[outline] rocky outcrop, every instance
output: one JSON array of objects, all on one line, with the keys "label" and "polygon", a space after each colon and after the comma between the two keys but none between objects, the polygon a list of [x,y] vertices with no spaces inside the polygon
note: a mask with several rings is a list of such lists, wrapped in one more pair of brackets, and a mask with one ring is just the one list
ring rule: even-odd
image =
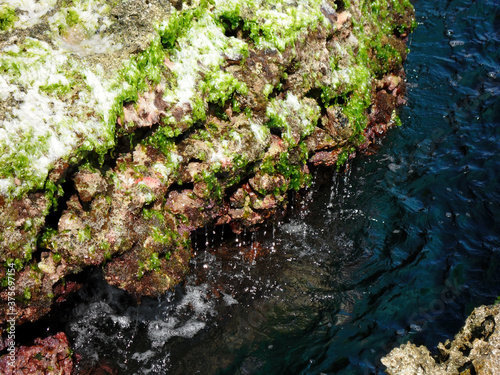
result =
[{"label": "rocky outcrop", "polygon": [[53,336],[48,337],[44,339],[35,339],[34,345],[16,348],[15,361],[8,362],[12,360],[7,355],[0,357],[0,373],[7,375],[16,374],[51,374],[68,375],[72,374],[74,365],[73,354],[66,336],[62,331]]},{"label": "rocky outcrop", "polygon": [[[75,285],[70,277],[88,266],[102,265],[107,281],[139,297],[159,295],[183,279],[191,255],[190,232],[203,226],[229,224],[235,232],[260,223],[286,205],[288,192],[308,186],[313,165],[341,165],[358,150],[363,151],[388,128],[399,124],[395,106],[404,103],[404,73],[401,66],[406,54],[406,37],[414,25],[413,10],[408,0],[380,1],[305,0],[293,1],[151,1],[108,2],[103,0],[58,2],[50,0],[5,1],[0,12],[0,275],[3,281],[0,293],[0,311],[6,312],[9,299],[14,292],[19,324],[40,318]],[[11,286],[6,269],[16,269],[15,281]],[[7,320],[2,313],[0,326]]]},{"label": "rocky outcrop", "polygon": [[418,347],[414,344],[408,343],[391,351],[387,356],[382,359],[382,363],[386,366],[388,375],[409,375],[420,374],[445,375],[452,374],[469,375],[473,374],[482,375],[492,375],[500,373],[500,305],[493,306],[482,306],[475,309],[466,321],[465,325],[452,341],[447,341],[438,345],[438,356],[433,356],[425,346]]}]

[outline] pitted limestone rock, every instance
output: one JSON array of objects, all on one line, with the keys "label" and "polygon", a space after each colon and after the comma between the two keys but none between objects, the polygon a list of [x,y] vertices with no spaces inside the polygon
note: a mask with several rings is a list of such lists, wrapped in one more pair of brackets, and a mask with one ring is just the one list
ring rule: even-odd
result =
[{"label": "pitted limestone rock", "polygon": [[438,356],[434,358],[426,347],[422,346],[418,347],[414,344],[408,343],[391,351],[381,362],[386,366],[388,375],[413,375],[418,374],[427,375],[449,375],[453,374],[468,375],[472,374],[483,375],[492,375],[500,373],[500,305],[493,306],[482,306],[475,309],[467,319],[465,325],[452,341],[447,341],[438,345]]}]

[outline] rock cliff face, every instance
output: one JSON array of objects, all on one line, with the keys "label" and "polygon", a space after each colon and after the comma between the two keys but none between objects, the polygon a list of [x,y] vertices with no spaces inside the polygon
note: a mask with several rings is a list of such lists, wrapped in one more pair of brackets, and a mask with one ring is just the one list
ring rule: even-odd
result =
[{"label": "rock cliff face", "polygon": [[500,373],[500,305],[493,306],[482,306],[475,309],[466,321],[465,325],[452,341],[447,341],[438,345],[438,356],[432,356],[428,349],[423,346],[418,347],[413,344],[409,343],[393,350],[381,361],[387,368],[388,375],[412,375],[416,374],[443,375],[453,374],[468,375],[492,375]]},{"label": "rock cliff face", "polygon": [[[309,166],[322,164],[340,166],[358,150],[365,151],[374,138],[399,122],[394,108],[404,102],[404,74],[401,66],[407,52],[405,38],[414,25],[413,10],[408,0],[296,0],[253,1],[81,0],[5,0],[0,7],[0,248],[1,308],[0,325],[5,324],[10,291],[15,291],[18,324],[38,319],[75,286],[70,277],[90,265],[102,265],[107,281],[137,296],[160,294],[183,279],[191,253],[190,232],[205,225],[230,224],[235,232],[256,225],[286,205],[288,191],[304,188],[310,181]],[[15,283],[10,286],[7,270],[13,263],[16,271]]]}]

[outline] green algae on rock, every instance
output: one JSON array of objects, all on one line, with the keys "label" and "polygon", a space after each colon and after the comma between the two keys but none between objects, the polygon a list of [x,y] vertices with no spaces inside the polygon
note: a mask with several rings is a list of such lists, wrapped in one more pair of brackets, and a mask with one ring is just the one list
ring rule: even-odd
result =
[{"label": "green algae on rock", "polygon": [[[286,0],[260,1],[155,1],[53,0],[29,1],[7,0],[0,10],[0,243],[0,277],[4,278],[6,265],[14,261],[17,271],[16,292],[19,297],[19,323],[46,315],[64,280],[88,266],[102,266],[107,280],[139,297],[159,295],[180,281],[187,270],[191,254],[190,233],[201,226],[229,224],[235,232],[260,223],[286,205],[288,190],[300,190],[310,182],[310,165],[341,165],[358,150],[365,150],[374,138],[399,122],[394,108],[404,102],[404,73],[401,65],[407,53],[404,39],[414,26],[413,9],[407,0],[352,1]],[[0,293],[3,305],[8,300],[5,288]]]}]

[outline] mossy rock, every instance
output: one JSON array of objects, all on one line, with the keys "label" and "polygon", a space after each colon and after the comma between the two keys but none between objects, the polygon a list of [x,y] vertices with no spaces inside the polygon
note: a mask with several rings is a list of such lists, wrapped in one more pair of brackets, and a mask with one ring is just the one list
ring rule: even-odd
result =
[{"label": "mossy rock", "polygon": [[[300,0],[292,3],[285,1],[204,0],[185,2],[176,1],[32,0],[22,2],[6,0],[0,10],[0,250],[0,275],[5,280],[7,265],[14,263],[19,273],[15,290],[21,301],[19,322],[37,319],[48,311],[56,282],[91,265],[102,265],[108,281],[138,295],[159,295],[183,278],[190,255],[190,232],[201,226],[231,223],[235,232],[263,221],[286,203],[288,190],[300,190],[310,182],[310,164],[342,165],[357,149],[365,149],[376,135],[399,123],[394,108],[402,102],[404,91],[402,63],[406,56],[405,38],[414,26],[413,8],[407,0],[347,1]],[[3,289],[1,304],[7,304],[7,291]]]}]

